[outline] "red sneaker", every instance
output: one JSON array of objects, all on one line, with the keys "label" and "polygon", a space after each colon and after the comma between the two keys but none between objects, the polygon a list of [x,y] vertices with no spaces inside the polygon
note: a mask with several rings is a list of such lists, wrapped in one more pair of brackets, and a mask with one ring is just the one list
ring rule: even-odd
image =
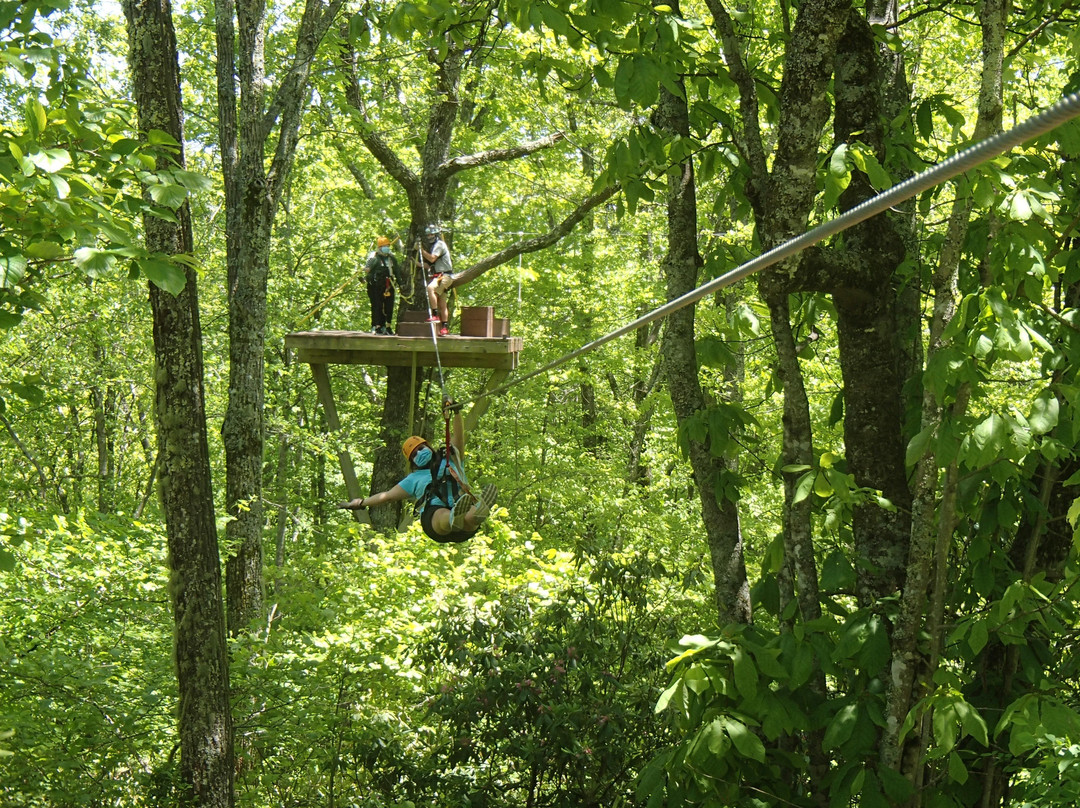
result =
[{"label": "red sneaker", "polygon": [[449,334],[449,330],[447,326],[443,325],[439,330],[439,335],[442,336],[446,336]]}]

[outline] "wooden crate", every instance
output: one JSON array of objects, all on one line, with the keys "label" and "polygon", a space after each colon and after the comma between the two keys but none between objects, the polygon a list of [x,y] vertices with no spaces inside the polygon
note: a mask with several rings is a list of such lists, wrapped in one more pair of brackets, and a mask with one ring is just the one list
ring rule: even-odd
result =
[{"label": "wooden crate", "polygon": [[510,322],[508,318],[493,318],[493,336],[497,338],[505,338],[509,337],[510,331]]},{"label": "wooden crate", "polygon": [[493,307],[486,306],[478,307],[462,307],[460,318],[460,332],[462,336],[485,337],[492,338],[493,324]]}]

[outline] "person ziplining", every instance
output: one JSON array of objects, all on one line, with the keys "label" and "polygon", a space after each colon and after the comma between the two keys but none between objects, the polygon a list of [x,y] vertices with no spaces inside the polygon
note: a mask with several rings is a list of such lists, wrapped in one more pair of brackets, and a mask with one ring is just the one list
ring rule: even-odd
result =
[{"label": "person ziplining", "polygon": [[439,543],[459,543],[470,539],[488,517],[497,497],[497,487],[493,484],[486,485],[478,498],[472,492],[465,472],[464,457],[465,435],[460,405],[448,399],[444,404],[447,444],[437,451],[421,436],[411,436],[403,442],[402,451],[409,463],[410,473],[396,485],[386,491],[340,503],[339,508],[351,510],[373,507],[404,500],[414,501],[414,512],[419,513],[423,530],[428,537]]}]

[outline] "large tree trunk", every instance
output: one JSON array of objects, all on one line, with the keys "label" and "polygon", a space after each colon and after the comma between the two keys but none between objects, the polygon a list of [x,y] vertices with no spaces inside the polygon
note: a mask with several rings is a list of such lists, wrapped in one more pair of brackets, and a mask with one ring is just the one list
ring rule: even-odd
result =
[{"label": "large tree trunk", "polygon": [[[186,267],[186,287],[176,296],[150,285],[156,370],[156,423],[161,459],[161,495],[167,530],[175,629],[175,657],[179,694],[180,765],[186,805],[224,807],[233,805],[233,731],[229,699],[228,657],[204,405],[202,351],[195,270]],[[169,0],[123,0],[128,25],[131,69],[141,131],[162,130],[183,144],[178,58]],[[143,216],[147,249],[170,254],[191,254],[193,245],[189,206],[185,203],[178,211],[176,224],[149,215]],[[162,157],[158,165],[164,169],[173,161]],[[173,159],[183,165],[183,147]]]},{"label": "large tree trunk", "polygon": [[[713,570],[717,615],[720,623],[749,622],[752,616],[737,503],[730,497],[721,495],[719,483],[729,472],[722,457],[717,457],[706,443],[689,439],[689,455],[698,490]],[[702,263],[698,250],[696,189],[692,161],[688,159],[668,170],[668,250],[662,262],[669,300],[682,296],[697,286],[698,271]],[[699,383],[694,327],[696,306],[687,306],[670,315],[661,344],[663,369],[677,419],[681,425],[704,410],[707,404]],[[662,86],[654,120],[659,130],[668,136],[689,136],[689,117],[684,93],[681,98]]]},{"label": "large tree trunk", "polygon": [[[951,538],[952,517],[942,517],[955,512],[955,486],[946,486],[939,504],[940,477],[937,456],[931,448],[917,463],[913,487],[910,547],[904,588],[892,638],[892,654],[885,726],[881,747],[881,760],[887,766],[901,771],[915,784],[920,777],[921,751],[916,748],[903,749],[899,740],[899,729],[917,697],[917,678],[925,663],[919,651],[919,637],[927,619],[931,626],[942,624],[942,615],[927,614],[927,603],[932,594],[932,569],[936,559],[939,582],[944,580],[947,551]],[[927,351],[927,367],[938,352],[947,347],[944,342],[945,331],[956,312],[959,299],[959,273],[961,250],[969,225],[971,199],[965,198],[955,201],[933,282],[934,306]],[[1006,6],[1002,0],[987,0],[979,10],[983,36],[982,55],[982,78],[975,138],[985,138],[1000,130],[1002,118],[1002,83]],[[944,407],[928,385],[923,392],[921,429],[936,430],[944,420]],[[961,393],[952,407],[955,412],[962,411],[967,397]],[[936,608],[941,609],[942,597],[936,597]],[[948,477],[956,476],[955,462]]]},{"label": "large tree trunk", "polygon": [[[237,633],[263,612],[263,532],[264,366],[267,288],[273,218],[293,163],[309,73],[317,48],[344,0],[307,0],[297,33],[294,60],[280,83],[271,105],[266,105],[266,70],[264,60],[266,9],[264,0],[216,0],[217,77],[223,172],[226,195],[226,245],[227,251],[230,357],[229,398],[222,430],[226,459],[226,502],[232,518],[225,531],[236,552],[227,562],[228,619],[230,632]],[[267,150],[273,142],[274,154],[267,167]]]},{"label": "large tree trunk", "polygon": [[[858,486],[879,490],[896,508],[888,511],[872,501],[856,505],[853,520],[859,602],[867,607],[900,590],[907,557],[910,503],[905,464],[901,367],[902,360],[897,323],[896,271],[905,256],[905,245],[888,214],[882,214],[848,229],[844,237],[843,272],[832,294],[838,317],[839,353],[844,386],[844,440],[849,468]],[[879,61],[873,33],[867,21],[852,10],[845,33],[838,43],[834,87],[836,102],[834,132],[837,145],[858,140],[872,149],[878,160],[884,162],[884,136],[881,125],[886,110],[881,94],[885,86],[878,78]],[[849,210],[876,193],[865,174],[853,170],[851,182],[840,198],[842,210]]]}]

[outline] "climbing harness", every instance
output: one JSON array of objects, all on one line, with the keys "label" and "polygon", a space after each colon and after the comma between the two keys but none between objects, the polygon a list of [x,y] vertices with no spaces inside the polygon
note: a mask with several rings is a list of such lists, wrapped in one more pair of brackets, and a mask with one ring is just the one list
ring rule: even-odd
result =
[{"label": "climbing harness", "polygon": [[460,474],[452,461],[456,458],[456,451],[451,442],[451,412],[460,409],[460,405],[452,403],[446,398],[443,409],[445,426],[445,442],[442,448],[434,451],[429,466],[431,473],[431,480],[424,493],[416,502],[413,509],[414,515],[420,515],[434,497],[438,497],[451,508],[462,493],[472,493],[463,469]]}]

